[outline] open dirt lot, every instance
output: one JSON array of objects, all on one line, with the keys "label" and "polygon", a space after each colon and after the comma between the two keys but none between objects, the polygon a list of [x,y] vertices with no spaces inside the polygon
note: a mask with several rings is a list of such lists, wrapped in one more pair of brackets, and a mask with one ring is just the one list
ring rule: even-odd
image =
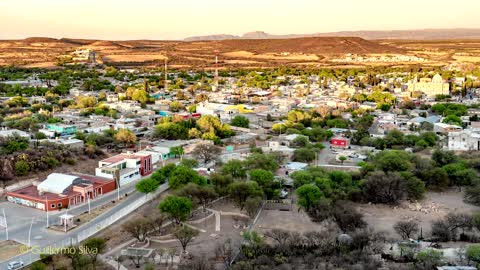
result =
[{"label": "open dirt lot", "polygon": [[0,261],[5,261],[17,255],[21,254],[21,250],[22,250],[27,246],[25,246],[14,241],[8,240],[10,241],[0,241]]},{"label": "open dirt lot", "polygon": [[400,220],[406,220],[413,219],[419,222],[425,236],[429,235],[431,222],[441,218],[450,212],[463,213],[472,213],[480,210],[480,208],[463,202],[463,192],[450,191],[441,193],[433,192],[429,192],[423,200],[416,203],[411,203],[405,202],[395,207],[383,205],[363,204],[358,205],[358,210],[363,213],[365,219],[369,225],[379,231],[387,232],[387,237],[398,238],[398,236],[393,229],[393,225]]}]

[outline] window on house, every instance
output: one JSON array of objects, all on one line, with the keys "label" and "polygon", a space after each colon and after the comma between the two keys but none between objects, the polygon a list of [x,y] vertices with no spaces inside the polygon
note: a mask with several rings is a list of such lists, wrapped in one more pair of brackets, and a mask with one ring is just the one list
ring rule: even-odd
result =
[{"label": "window on house", "polygon": [[62,207],[62,203],[58,203],[57,205],[58,207]]},{"label": "window on house", "polygon": [[55,204],[51,204],[51,208],[55,208],[57,206]]}]

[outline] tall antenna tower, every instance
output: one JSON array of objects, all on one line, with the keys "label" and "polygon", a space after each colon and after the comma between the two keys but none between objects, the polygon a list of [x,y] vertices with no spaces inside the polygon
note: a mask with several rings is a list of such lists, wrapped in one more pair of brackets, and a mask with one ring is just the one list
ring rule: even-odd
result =
[{"label": "tall antenna tower", "polygon": [[215,85],[218,89],[218,56],[219,50],[216,50],[214,51],[215,55],[215,68],[214,79]]},{"label": "tall antenna tower", "polygon": [[165,72],[164,87],[165,91],[169,90],[168,89],[168,55],[169,54],[165,53],[165,61],[164,74]]}]

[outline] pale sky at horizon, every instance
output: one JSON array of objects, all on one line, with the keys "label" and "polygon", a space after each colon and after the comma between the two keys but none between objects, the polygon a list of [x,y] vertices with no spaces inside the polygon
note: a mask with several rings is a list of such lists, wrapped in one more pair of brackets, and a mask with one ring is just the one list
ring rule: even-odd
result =
[{"label": "pale sky at horizon", "polygon": [[443,0],[327,0],[176,0],[172,1],[158,0],[38,0],[0,0],[0,39],[15,39],[36,36],[59,38],[63,37],[122,40],[133,39],[181,39],[191,36],[218,34],[229,34],[240,35],[247,32],[260,30],[272,34],[302,34],[326,32],[368,30],[402,30],[432,28],[480,28],[480,0],[458,0],[454,2]]}]

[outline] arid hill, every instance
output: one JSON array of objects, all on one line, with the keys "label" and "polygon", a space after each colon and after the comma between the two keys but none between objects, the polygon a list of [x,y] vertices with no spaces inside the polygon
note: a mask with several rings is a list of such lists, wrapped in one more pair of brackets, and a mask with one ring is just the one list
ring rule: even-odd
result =
[{"label": "arid hill", "polygon": [[[407,54],[408,46],[380,41],[373,41],[355,37],[308,37],[306,38],[284,39],[237,39],[206,41],[167,41],[145,40],[117,41],[75,39],[69,38],[60,39],[40,38],[30,38],[23,40],[8,40],[0,41],[0,65],[8,65],[12,64],[33,67],[41,67],[54,66],[59,56],[71,53],[77,49],[89,48],[97,53],[96,59],[109,65],[126,66],[161,66],[167,56],[170,67],[189,68],[212,68],[216,53],[219,54],[220,68],[237,67],[273,67],[281,65],[302,66],[323,66],[336,65],[331,60],[341,58],[348,54],[366,55],[373,54]],[[263,36],[261,32],[249,33],[250,36]]]}]

